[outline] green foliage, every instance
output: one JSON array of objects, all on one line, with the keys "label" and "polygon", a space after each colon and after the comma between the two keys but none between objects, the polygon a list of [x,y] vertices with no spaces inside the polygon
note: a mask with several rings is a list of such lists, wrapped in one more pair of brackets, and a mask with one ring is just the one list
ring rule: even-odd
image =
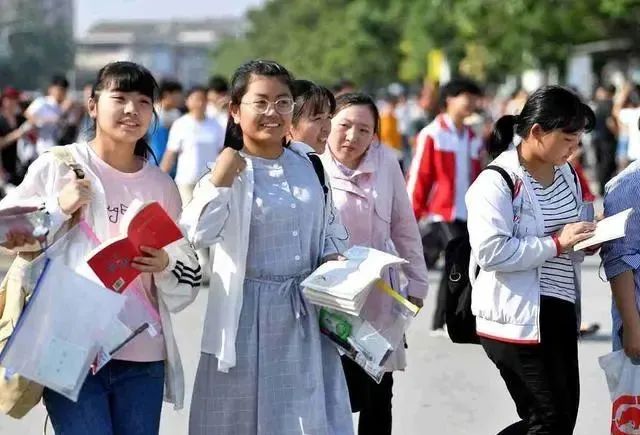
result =
[{"label": "green foliage", "polygon": [[268,0],[262,8],[254,10],[248,15],[249,30],[243,39],[226,41],[218,51],[216,62],[220,71],[231,72],[242,60],[255,57],[272,58],[283,63],[299,76],[327,83],[345,76],[362,85],[377,85],[396,80],[415,81],[423,78],[427,68],[427,54],[434,49],[442,49],[456,72],[460,66],[465,72],[483,80],[498,80],[506,75],[532,67],[562,66],[574,45],[608,38],[624,36],[639,42],[640,1],[636,0],[328,0],[321,2],[310,0]]},{"label": "green foliage", "polygon": [[0,83],[4,82],[23,89],[37,89],[45,86],[52,74],[63,74],[73,67],[74,51],[74,45],[72,29],[61,26],[57,23],[49,23],[45,17],[46,13],[35,0],[21,0],[16,3],[16,15],[13,22],[8,40],[11,55],[5,59],[0,59]]}]

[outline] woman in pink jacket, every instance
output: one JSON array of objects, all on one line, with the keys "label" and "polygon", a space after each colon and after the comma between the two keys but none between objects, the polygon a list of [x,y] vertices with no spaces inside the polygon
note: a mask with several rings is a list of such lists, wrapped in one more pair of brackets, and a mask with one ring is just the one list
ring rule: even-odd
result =
[{"label": "woman in pink jacket", "polygon": [[[374,101],[367,95],[355,93],[338,96],[328,143],[328,149],[322,157],[325,168],[329,175],[334,203],[350,236],[349,244],[370,247],[395,254],[410,262],[400,270],[391,270],[384,279],[393,287],[406,296],[415,304],[421,307],[428,290],[427,270],[422,251],[421,240],[398,161],[392,151],[375,141],[379,124],[379,114]],[[360,412],[359,434],[391,434],[391,423],[392,371],[406,368],[405,349],[397,349],[387,364],[387,371],[381,383],[377,385],[358,365],[343,357],[343,364],[350,392],[353,412]],[[381,313],[391,313],[391,302],[381,293],[374,292],[369,296],[375,298]]]}]

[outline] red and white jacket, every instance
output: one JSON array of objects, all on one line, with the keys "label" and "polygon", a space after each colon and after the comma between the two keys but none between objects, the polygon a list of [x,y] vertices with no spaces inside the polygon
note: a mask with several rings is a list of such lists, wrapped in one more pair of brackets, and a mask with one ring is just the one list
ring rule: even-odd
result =
[{"label": "red and white jacket", "polygon": [[457,219],[467,221],[467,211],[464,199],[466,192],[481,170],[480,154],[482,142],[469,127],[465,127],[460,135],[449,116],[442,113],[430,124],[423,129],[418,135],[415,155],[412,161],[408,178],[408,189],[416,219],[419,221],[425,218],[435,221],[451,222]]}]

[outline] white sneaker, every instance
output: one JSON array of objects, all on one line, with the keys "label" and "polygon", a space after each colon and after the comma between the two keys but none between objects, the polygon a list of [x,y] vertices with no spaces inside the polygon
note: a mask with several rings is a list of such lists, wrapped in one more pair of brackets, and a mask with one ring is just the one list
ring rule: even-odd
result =
[{"label": "white sneaker", "polygon": [[430,336],[433,337],[442,337],[449,338],[448,333],[446,329],[446,325],[442,328],[434,329],[430,331]]}]

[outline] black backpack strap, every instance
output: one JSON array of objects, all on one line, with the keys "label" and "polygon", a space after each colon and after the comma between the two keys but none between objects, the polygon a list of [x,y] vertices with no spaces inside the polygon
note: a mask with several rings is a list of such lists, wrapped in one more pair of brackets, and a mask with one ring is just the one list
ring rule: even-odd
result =
[{"label": "black backpack strap", "polygon": [[321,159],[315,152],[311,152],[306,154],[307,155],[313,166],[315,172],[320,183],[322,187],[325,199],[326,204],[328,193],[328,188],[326,182],[324,168]]},{"label": "black backpack strap", "polygon": [[484,169],[491,170],[492,170],[499,173],[507,184],[511,192],[512,200],[515,196],[515,186],[513,181],[511,177],[507,171],[501,167],[496,165],[489,165]]}]

